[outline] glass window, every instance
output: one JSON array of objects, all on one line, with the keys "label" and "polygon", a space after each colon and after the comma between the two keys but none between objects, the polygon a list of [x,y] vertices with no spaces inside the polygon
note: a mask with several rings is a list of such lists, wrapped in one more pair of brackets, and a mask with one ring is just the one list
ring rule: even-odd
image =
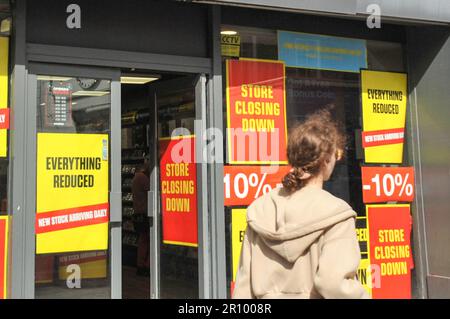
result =
[{"label": "glass window", "polygon": [[[325,183],[324,188],[332,193],[348,202],[358,214],[365,215],[365,209],[362,200],[362,191],[360,166],[362,162],[362,152],[357,141],[361,128],[360,85],[359,73],[342,72],[301,68],[286,67],[285,71],[287,127],[288,131],[296,122],[304,119],[308,114],[325,107],[330,107],[333,115],[345,128],[347,139],[346,153],[342,161],[337,162],[332,178]],[[225,59],[250,58],[273,60],[278,60],[277,30],[244,27],[231,25],[223,25],[221,29],[230,35],[238,36],[240,44],[236,54],[223,55],[223,88],[226,89],[225,76],[226,72]],[[389,42],[366,40],[368,69],[374,70],[404,72],[402,44]],[[232,288],[233,250],[231,241],[232,233],[232,226],[231,207],[225,207],[226,222],[227,272],[228,293],[230,297]],[[223,111],[226,116],[226,103],[224,102]],[[223,127],[227,127],[226,120]]]},{"label": "glass window", "polygon": [[0,201],[1,199],[0,206],[0,216],[6,215],[8,214],[7,210],[8,190],[8,158],[0,158]]},{"label": "glass window", "polygon": [[[35,278],[35,298],[110,298],[109,243],[109,140],[110,126],[111,86],[109,80],[39,75],[37,89],[37,204]],[[47,220],[42,215],[49,216]]]},{"label": "glass window", "polygon": [[[181,135],[187,137],[194,134],[195,106],[195,89],[190,87],[181,89],[168,91],[157,95],[158,115],[158,150],[160,165],[160,182],[161,214],[165,214],[168,225],[164,225],[163,216],[160,220],[161,237],[159,245],[160,255],[160,297],[164,299],[182,298],[191,299],[199,298],[199,284],[198,273],[199,269],[198,246],[185,240],[184,242],[173,242],[166,240],[173,238],[173,229],[178,227],[177,232],[186,235],[179,238],[190,238],[189,233],[196,234],[198,229],[192,229],[192,225],[196,226],[192,221],[192,214],[198,214],[198,210],[192,210],[190,201],[187,207],[170,207],[174,201],[170,202],[170,193],[180,194],[181,198],[185,198],[188,191],[181,186],[173,189],[173,185],[188,185],[183,183],[183,177],[177,177],[178,172],[174,177],[168,177],[167,172],[163,176],[163,171],[167,170],[166,164],[171,157],[174,164],[178,162],[177,155],[167,155],[168,144],[175,130]],[[190,219],[170,219],[170,215],[180,215],[180,212],[191,215]],[[185,222],[184,226],[174,224]]]},{"label": "glass window", "polygon": [[7,256],[8,247],[10,240],[8,240],[10,236],[9,228],[8,205],[8,191],[9,147],[8,121],[9,111],[8,104],[9,90],[9,29],[11,18],[7,17],[0,17],[1,22],[0,39],[0,299],[5,299],[7,295],[8,284],[7,280],[8,276],[8,270],[6,266],[8,262],[3,262]]},{"label": "glass window", "polygon": [[[9,85],[9,38],[6,36],[2,36],[9,34],[9,27],[0,36],[0,93],[1,91],[0,100],[0,108],[2,119],[6,115],[4,112],[8,107],[9,103],[8,99]],[[2,128],[0,131],[0,215],[7,215],[8,183],[8,169],[9,165],[8,150],[8,129]],[[4,18],[1,23],[10,23],[10,18]],[[3,123],[3,119],[0,123]]]}]

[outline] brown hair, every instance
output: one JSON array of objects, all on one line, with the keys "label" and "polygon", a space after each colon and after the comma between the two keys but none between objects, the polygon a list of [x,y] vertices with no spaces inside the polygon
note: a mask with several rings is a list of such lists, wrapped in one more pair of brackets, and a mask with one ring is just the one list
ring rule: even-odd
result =
[{"label": "brown hair", "polygon": [[306,183],[308,179],[302,178],[306,172],[313,176],[317,175],[321,170],[326,160],[335,155],[334,150],[342,152],[345,146],[345,136],[342,132],[337,122],[332,120],[331,115],[328,109],[323,109],[308,116],[305,121],[295,126],[290,132],[287,147],[287,155],[289,163],[293,169],[283,179],[282,184],[289,192],[293,192],[302,188]]}]

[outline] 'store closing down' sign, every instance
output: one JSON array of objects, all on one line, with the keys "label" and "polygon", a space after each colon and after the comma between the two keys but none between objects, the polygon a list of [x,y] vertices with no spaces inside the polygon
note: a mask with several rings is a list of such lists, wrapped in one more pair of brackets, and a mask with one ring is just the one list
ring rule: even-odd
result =
[{"label": "'store closing down' sign", "polygon": [[[371,294],[374,299],[399,298],[411,298],[411,270],[413,267],[412,251],[410,242],[410,238],[412,223],[409,204],[401,205],[367,205],[365,223],[364,227],[358,229],[358,235],[359,241],[363,243],[361,251],[362,257],[360,268],[358,272],[358,276],[361,282]],[[358,223],[362,221],[360,217]]]},{"label": "'store closing down' sign", "polygon": [[108,229],[109,213],[108,190],[108,134],[77,134],[39,133],[37,139],[37,209],[35,229],[36,233],[36,250],[37,254],[95,250],[106,250],[108,246]]},{"label": "'store closing down' sign", "polygon": [[168,244],[197,247],[198,243],[197,214],[197,182],[195,156],[195,136],[178,136],[180,137],[164,138],[160,139],[160,172],[163,237],[163,243]]},{"label": "'store closing down' sign", "polygon": [[286,143],[287,139],[285,97],[285,72],[284,63],[280,61],[242,60],[227,60],[226,64],[227,72],[227,83],[226,87],[227,101],[227,127],[229,164],[247,164],[251,163],[264,164],[287,164],[286,153]]}]

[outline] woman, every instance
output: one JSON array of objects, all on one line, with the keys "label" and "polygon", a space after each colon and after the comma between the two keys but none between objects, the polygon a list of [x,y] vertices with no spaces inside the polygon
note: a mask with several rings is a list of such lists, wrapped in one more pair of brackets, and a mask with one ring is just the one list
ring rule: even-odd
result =
[{"label": "woman", "polygon": [[149,270],[150,262],[149,258],[150,254],[149,249],[149,243],[150,239],[149,236],[150,226],[147,215],[148,215],[147,208],[148,210],[147,195],[150,188],[149,180],[150,170],[148,157],[144,157],[144,163],[141,169],[136,172],[132,181],[132,185],[133,205],[134,213],[133,217],[134,227],[136,231],[139,235],[138,239],[137,258],[137,270],[136,274],[139,276],[150,276]]},{"label": "woman", "polygon": [[288,160],[293,169],[283,178],[283,187],[275,189],[254,201],[248,208],[247,213],[248,225],[243,243],[233,298],[369,298],[368,294],[358,280],[356,274],[360,260],[360,251],[355,228],[355,213],[346,202],[323,190],[323,182],[329,179],[333,171],[336,160],[340,159],[345,142],[345,138],[331,118],[330,113],[325,110],[309,116],[306,121],[294,128],[290,133],[287,150]]}]

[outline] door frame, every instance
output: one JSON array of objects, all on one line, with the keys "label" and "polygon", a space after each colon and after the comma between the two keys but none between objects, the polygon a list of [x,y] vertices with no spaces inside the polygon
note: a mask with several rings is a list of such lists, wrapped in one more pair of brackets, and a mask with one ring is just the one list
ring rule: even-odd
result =
[{"label": "door frame", "polygon": [[160,245],[161,231],[159,228],[159,219],[161,215],[160,207],[161,209],[159,186],[159,173],[160,169],[158,154],[156,151],[158,143],[158,126],[157,109],[158,105],[157,100],[159,94],[171,93],[169,92],[192,87],[194,91],[195,119],[197,123],[201,123],[201,126],[195,125],[195,132],[190,132],[196,136],[195,140],[197,177],[197,212],[198,234],[198,278],[199,298],[204,299],[212,298],[212,289],[211,264],[210,229],[209,225],[208,206],[208,187],[204,186],[208,184],[207,168],[204,160],[198,161],[198,159],[202,159],[205,146],[205,139],[196,137],[205,135],[207,125],[206,120],[206,75],[203,73],[198,74],[194,73],[189,73],[186,78],[176,79],[154,84],[151,89],[151,98],[152,102],[150,106],[151,122],[153,128],[152,144],[155,146],[150,151],[154,165],[150,177],[150,190],[148,193],[148,216],[153,219],[153,226],[150,230],[150,251],[151,273],[150,279],[151,293],[151,298],[156,299],[160,298]]},{"label": "door frame", "polygon": [[[30,224],[25,213],[26,207],[31,201],[30,196],[35,196],[30,192],[28,180],[33,177],[28,174],[26,159],[31,155],[28,142],[30,133],[27,124],[31,115],[27,113],[29,100],[28,77],[28,66],[29,62],[57,63],[61,65],[70,65],[115,68],[153,69],[158,71],[204,73],[208,75],[207,92],[208,127],[214,127],[223,131],[222,61],[220,37],[221,19],[221,6],[211,6],[209,26],[211,30],[206,37],[210,44],[210,57],[204,58],[184,56],[182,51],[179,55],[172,55],[102,49],[96,49],[32,43],[27,42],[26,31],[26,1],[19,1],[16,6],[15,29],[12,59],[11,114],[9,182],[8,183],[8,210],[12,216],[9,267],[9,297],[14,298],[33,298],[34,294],[30,292],[29,283],[35,279],[30,277],[30,265],[26,265],[25,256],[30,254],[28,242],[30,237],[35,237],[31,233],[34,223]],[[227,298],[226,268],[225,220],[223,200],[223,152],[219,149],[214,162],[208,165],[208,180],[210,184],[210,200],[211,250],[211,269],[213,284],[212,298]]]},{"label": "door frame", "polygon": [[[35,159],[37,154],[36,143],[37,138],[36,117],[37,82],[37,75],[50,75],[106,79],[111,80],[110,144],[110,247],[110,270],[111,299],[122,299],[122,210],[121,177],[121,90],[120,76],[122,72],[118,69],[60,64],[30,63],[26,71],[26,98],[25,109],[26,119],[25,124],[27,128],[25,140],[27,146],[25,166],[27,180],[36,180],[36,170]],[[198,248],[199,280],[199,298],[213,298],[212,292],[214,283],[211,272],[211,252],[209,216],[208,212],[207,187],[208,180],[206,163],[202,161],[197,164],[197,178],[201,187],[198,188],[198,227],[199,244]],[[13,239],[16,244],[20,241],[25,252],[22,256],[25,265],[22,273],[21,280],[12,283],[12,298],[17,297],[18,287],[22,288],[22,298],[35,298],[35,227],[36,183],[26,183],[26,201],[23,206],[25,219],[21,228],[27,236]],[[194,87],[195,93],[195,120],[201,120],[202,125],[198,128],[199,132],[193,132],[201,137],[207,128],[206,115],[206,103],[207,81],[205,73],[198,73]],[[159,211],[159,187],[149,192],[149,207],[156,207]],[[159,298],[159,289],[153,292],[153,287],[159,288],[159,272],[153,276],[149,279],[158,285],[152,285],[151,295],[155,298]],[[201,158],[205,143],[204,139],[196,139],[196,158]],[[158,180],[160,175],[156,169],[150,178]],[[158,258],[154,262],[159,262],[159,246],[154,253]],[[152,240],[155,244],[159,245],[159,236],[157,241]],[[156,103],[156,89],[153,95]],[[20,228],[16,225],[15,232]],[[152,269],[159,269],[159,265]],[[153,114],[156,122],[156,113]],[[158,90],[163,90],[162,85]]]},{"label": "door frame", "polygon": [[[10,265],[10,298],[34,298],[34,224],[29,215],[34,215],[27,206],[35,203],[35,188],[26,181],[35,179],[25,159],[36,156],[30,138],[36,135],[35,124],[36,117],[28,111],[35,107],[35,94],[30,94],[33,84],[29,77],[29,73],[52,72],[70,71],[77,75],[83,70],[88,72],[80,76],[89,76],[89,70],[94,71],[93,77],[120,77],[120,69],[136,68],[167,72],[183,72],[197,74],[205,74],[206,88],[206,109],[202,111],[203,126],[223,129],[221,57],[220,52],[220,38],[212,35],[213,58],[195,58],[180,56],[145,54],[134,52],[121,52],[119,60],[114,51],[78,48],[69,48],[39,45],[39,54],[30,54],[34,44],[19,43],[24,52],[23,65],[16,59],[13,75],[12,102],[12,128],[10,145],[12,152],[11,179],[9,187],[13,195],[9,206],[14,220],[11,226],[12,239]],[[223,153],[219,150],[214,162],[202,165],[202,171],[206,166],[208,175],[205,175],[210,186],[210,196],[203,205],[209,206],[209,213],[205,220],[210,228],[208,251],[202,257],[208,275],[207,280],[202,283],[202,287],[209,285],[205,290],[204,298],[226,298],[227,292],[226,276],[225,223],[223,200]],[[111,134],[120,134],[120,129],[113,130],[113,125],[120,126],[120,101],[119,105],[111,106],[111,115],[119,115],[111,124]],[[116,274],[117,280],[112,280],[112,298],[121,298],[121,276]],[[214,10],[214,26],[216,31],[220,29],[219,10]],[[91,51],[104,53],[105,59],[101,60],[93,58]],[[109,203],[121,202],[117,196],[120,188]],[[111,143],[111,152],[120,146]],[[29,255],[33,255],[33,263],[29,263]],[[116,252],[114,260],[122,259]],[[34,125],[34,129],[27,124]],[[113,238],[119,237],[116,233]],[[118,157],[119,166],[121,161]]]},{"label": "door frame", "polygon": [[[26,183],[24,192],[26,199],[23,203],[23,222],[15,225],[13,236],[14,246],[19,245],[25,252],[22,256],[24,267],[22,271],[23,276],[16,276],[16,280],[11,284],[12,298],[35,298],[35,233],[36,191],[36,174],[37,136],[36,113],[37,89],[37,75],[46,75],[80,77],[104,79],[111,81],[110,138],[110,150],[109,154],[110,164],[110,189],[109,193],[110,215],[109,227],[110,231],[109,251],[110,257],[110,275],[111,299],[121,298],[121,241],[121,221],[122,217],[121,204],[121,119],[120,112],[112,112],[121,109],[120,72],[114,69],[35,63],[30,63],[26,72],[25,102],[23,110],[26,117],[23,123],[26,127],[26,134],[23,138],[23,143],[26,147],[23,162],[25,169],[24,175],[28,181],[34,181]],[[23,231],[25,235],[18,238],[18,231]],[[16,247],[12,253],[20,254]],[[17,263],[17,255],[13,262]]]}]

